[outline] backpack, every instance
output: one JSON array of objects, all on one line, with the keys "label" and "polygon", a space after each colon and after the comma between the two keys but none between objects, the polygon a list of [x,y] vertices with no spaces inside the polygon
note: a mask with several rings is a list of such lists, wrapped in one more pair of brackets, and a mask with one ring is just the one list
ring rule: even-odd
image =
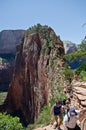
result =
[{"label": "backpack", "polygon": [[[69,123],[70,119],[70,116],[68,114],[69,110],[67,113],[68,121]],[[77,115],[77,114],[74,110],[76,117]]]},{"label": "backpack", "polygon": [[61,112],[61,106],[57,107],[58,106],[54,106],[54,115],[59,115]]}]

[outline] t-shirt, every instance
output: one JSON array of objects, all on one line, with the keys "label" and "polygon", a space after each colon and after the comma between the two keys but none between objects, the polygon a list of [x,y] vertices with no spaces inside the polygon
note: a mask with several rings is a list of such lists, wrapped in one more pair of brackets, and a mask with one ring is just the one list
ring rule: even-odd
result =
[{"label": "t-shirt", "polygon": [[77,119],[76,115],[70,116],[69,112],[67,116],[67,113],[64,117],[63,124],[64,125],[69,128],[75,128],[77,120]]},{"label": "t-shirt", "polygon": [[54,115],[59,115],[61,112],[61,106],[57,107],[56,104],[53,109],[54,109]]}]

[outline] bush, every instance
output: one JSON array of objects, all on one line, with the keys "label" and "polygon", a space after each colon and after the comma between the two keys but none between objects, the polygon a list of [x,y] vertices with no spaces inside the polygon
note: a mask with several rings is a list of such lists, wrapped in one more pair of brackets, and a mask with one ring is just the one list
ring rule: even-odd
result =
[{"label": "bush", "polygon": [[86,73],[86,62],[82,63],[81,66],[75,71],[78,72],[80,75],[81,71],[85,71]]},{"label": "bush", "polygon": [[81,71],[80,75],[79,75],[81,79],[81,80],[86,81],[86,71]]},{"label": "bush", "polygon": [[0,130],[24,130],[24,129],[21,123],[20,122],[19,118],[17,117],[13,117],[8,114],[4,113],[2,113],[4,114],[0,113]]},{"label": "bush", "polygon": [[82,43],[78,45],[78,49],[81,50],[86,51],[86,39],[84,39],[80,42]]},{"label": "bush", "polygon": [[48,106],[44,106],[37,121],[36,124],[39,125],[46,125],[50,123],[50,109],[52,109]]},{"label": "bush", "polygon": [[26,130],[34,130],[36,128],[35,124],[29,124]]},{"label": "bush", "polygon": [[86,81],[86,63],[85,62],[81,64],[81,65],[76,71],[81,79],[81,80]]},{"label": "bush", "polygon": [[63,70],[63,74],[65,75],[65,79],[68,80],[69,80],[70,84],[71,83],[73,76],[73,70],[66,65],[65,66],[65,70]]}]

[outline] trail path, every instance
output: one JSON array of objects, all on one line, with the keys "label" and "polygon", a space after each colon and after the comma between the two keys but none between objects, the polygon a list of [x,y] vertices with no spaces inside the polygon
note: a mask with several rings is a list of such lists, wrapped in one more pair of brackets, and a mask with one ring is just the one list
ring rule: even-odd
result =
[{"label": "trail path", "polygon": [[[42,128],[38,128],[35,130],[58,130],[56,129],[58,128],[54,129],[53,126],[49,125],[47,126]],[[63,125],[61,125],[61,129],[64,130],[63,127]]]},{"label": "trail path", "polygon": [[[82,116],[81,113],[79,119],[81,118],[82,118],[79,122],[79,120],[77,122],[78,124],[81,123],[81,126],[82,130],[86,130],[86,109],[83,114],[82,112]],[[36,130],[59,130],[57,128],[55,129],[53,128],[53,124],[52,126],[50,125],[40,128],[34,129]],[[73,99],[72,98],[70,106],[77,108],[76,107],[76,101]],[[61,130],[65,130],[62,124],[61,126]],[[84,122],[84,126],[83,123],[83,119],[85,119]]]}]

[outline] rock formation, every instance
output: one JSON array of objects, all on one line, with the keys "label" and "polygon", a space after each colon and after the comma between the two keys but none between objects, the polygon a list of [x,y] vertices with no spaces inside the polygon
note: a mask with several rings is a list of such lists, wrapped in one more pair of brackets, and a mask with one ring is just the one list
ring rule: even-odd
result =
[{"label": "rock formation", "polygon": [[22,38],[24,37],[25,30],[4,30],[0,32],[0,55],[2,53],[6,54],[4,53],[15,53],[16,49],[16,45],[20,43]]},{"label": "rock formation", "polygon": [[77,51],[77,45],[76,44],[71,42],[72,41],[63,41],[65,50],[65,54],[67,54]]},{"label": "rock formation", "polygon": [[46,26],[41,26],[39,23],[38,25],[31,28],[27,30],[24,38],[24,42],[21,43],[21,45],[18,45],[17,48],[15,63],[15,67],[13,76],[11,84],[10,83],[8,94],[3,106],[0,106],[0,111],[6,111],[11,114],[20,116],[22,122],[27,124],[30,123],[34,123],[38,117],[39,114],[41,110],[44,105],[48,105],[51,97],[56,95],[58,92],[59,94],[58,89],[61,88],[61,93],[63,89],[63,84],[64,78],[62,74],[62,70],[64,69],[64,62],[62,58],[61,57],[64,53],[64,49],[62,41],[57,37],[55,33],[50,27]]},{"label": "rock formation", "polygon": [[82,108],[86,107],[86,82],[82,82],[74,80],[73,81],[72,83],[73,89],[74,101],[77,102],[73,104],[75,104],[75,107],[80,108],[81,107]]}]

